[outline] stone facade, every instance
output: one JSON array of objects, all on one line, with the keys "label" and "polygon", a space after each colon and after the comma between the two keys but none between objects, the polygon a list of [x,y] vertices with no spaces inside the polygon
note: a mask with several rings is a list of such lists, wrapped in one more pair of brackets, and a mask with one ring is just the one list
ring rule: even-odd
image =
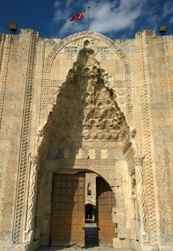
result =
[{"label": "stone facade", "polygon": [[[157,36],[151,31],[138,32],[133,40],[112,40],[100,34],[89,32],[78,33],[63,39],[44,39],[31,30],[21,30],[20,34],[0,34],[0,171],[0,250],[33,250],[41,244],[47,245],[50,213],[50,192],[53,172],[59,172],[67,168],[77,170],[83,169],[92,171],[104,177],[109,183],[115,195],[116,205],[112,213],[113,222],[117,224],[117,234],[113,241],[114,247],[134,248],[138,250],[169,251],[173,250],[173,185],[171,181],[173,177],[172,165],[173,159],[171,152],[173,145],[173,76],[172,72],[173,36]],[[47,197],[43,199],[45,193]]]}]

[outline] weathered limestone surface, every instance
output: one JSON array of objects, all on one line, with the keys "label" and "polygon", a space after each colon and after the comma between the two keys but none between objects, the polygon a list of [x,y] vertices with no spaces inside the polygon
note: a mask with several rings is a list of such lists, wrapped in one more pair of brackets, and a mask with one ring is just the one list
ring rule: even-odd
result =
[{"label": "weathered limestone surface", "polygon": [[[39,230],[35,229],[33,219],[36,212],[36,204],[39,185],[38,162],[40,158],[38,148],[45,139],[43,132],[53,110],[61,100],[60,96],[64,82],[73,77],[73,72],[77,58],[83,47],[84,41],[88,40],[90,49],[94,51],[94,56],[87,64],[89,72],[95,64],[96,69],[104,69],[104,86],[114,93],[113,99],[117,104],[129,128],[128,136],[130,147],[125,149],[123,155],[117,144],[111,144],[111,139],[117,140],[115,133],[110,131],[110,135],[104,134],[104,129],[95,136],[95,118],[90,117],[90,131],[89,136],[93,141],[89,143],[87,139],[87,130],[83,131],[85,140],[81,143],[74,161],[74,168],[79,169],[83,164],[94,171],[103,175],[111,183],[117,202],[117,216],[112,219],[119,224],[119,240],[114,238],[114,247],[135,247],[136,249],[169,251],[173,250],[173,173],[172,169],[173,163],[172,149],[173,145],[173,62],[173,36],[160,37],[149,31],[137,33],[135,38],[123,41],[110,39],[100,34],[89,32],[85,32],[73,35],[63,39],[44,39],[31,30],[22,30],[19,35],[0,35],[0,250],[27,250],[28,244],[31,250],[38,244],[34,240],[39,240]],[[48,161],[45,171],[48,175],[46,180],[42,179],[40,184],[45,188],[39,192],[44,194],[44,189],[49,193],[51,189],[51,173],[55,168],[55,162]],[[46,231],[41,238],[43,244],[47,244],[48,239]],[[99,113],[103,120],[109,119],[106,114]],[[45,212],[41,212],[41,218],[48,212],[49,208],[45,208]],[[103,102],[102,106],[106,112],[108,104]],[[45,218],[44,226],[49,225],[48,218]],[[51,147],[53,152],[57,150],[55,145]],[[101,144],[96,143],[98,137],[104,137],[99,139]],[[65,148],[64,157],[69,155]],[[83,79],[77,81],[82,85]],[[136,242],[129,242],[135,238]],[[70,107],[76,107],[72,103]],[[107,129],[111,125],[106,124]],[[120,242],[121,236],[124,240]],[[68,85],[64,88],[68,90]],[[46,200],[49,202],[49,196]]]}]

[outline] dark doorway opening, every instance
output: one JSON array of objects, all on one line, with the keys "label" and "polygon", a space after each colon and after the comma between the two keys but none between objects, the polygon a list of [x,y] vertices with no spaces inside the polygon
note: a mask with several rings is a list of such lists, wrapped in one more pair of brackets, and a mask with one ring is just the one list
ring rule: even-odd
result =
[{"label": "dark doorway opening", "polygon": [[88,203],[85,205],[85,223],[95,223],[96,221],[96,206],[92,204]]}]

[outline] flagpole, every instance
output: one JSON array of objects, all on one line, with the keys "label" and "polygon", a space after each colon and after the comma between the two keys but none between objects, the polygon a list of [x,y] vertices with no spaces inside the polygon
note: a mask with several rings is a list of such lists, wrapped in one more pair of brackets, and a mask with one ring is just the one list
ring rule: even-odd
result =
[{"label": "flagpole", "polygon": [[88,21],[87,29],[89,32],[89,19],[90,11],[89,13],[90,5],[89,7],[88,5],[87,10],[88,14],[87,12],[88,17],[87,21]]}]

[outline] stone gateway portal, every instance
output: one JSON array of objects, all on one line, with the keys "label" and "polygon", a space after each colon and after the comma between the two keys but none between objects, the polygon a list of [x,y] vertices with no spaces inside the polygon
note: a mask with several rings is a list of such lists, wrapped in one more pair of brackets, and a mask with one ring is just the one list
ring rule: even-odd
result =
[{"label": "stone gateway portal", "polygon": [[17,34],[0,34],[0,203],[0,251],[30,251],[57,246],[61,248],[68,246],[81,247],[93,247],[97,246],[119,248],[140,251],[173,251],[173,205],[172,201],[173,191],[172,181],[173,177],[172,166],[173,131],[172,74],[173,41],[171,36],[157,36],[154,32],[148,31],[137,33],[135,38],[123,41],[110,39],[98,33],[83,32],[61,39],[44,39],[36,32],[26,29]]},{"label": "stone gateway portal", "polygon": [[115,225],[113,222],[112,215],[113,209],[115,206],[115,200],[113,192],[111,188],[107,182],[102,178],[98,176],[95,181],[96,183],[96,188],[95,192],[96,200],[96,213],[95,224],[85,224],[85,200],[86,202],[85,193],[85,172],[74,174],[53,174],[52,192],[50,232],[50,246],[65,247],[73,246],[82,247],[93,247],[98,246],[109,247],[113,247],[113,240],[115,236]]},{"label": "stone gateway portal", "polygon": [[[95,181],[96,183],[96,189],[95,193],[96,199],[96,213],[95,224],[85,224],[85,174],[84,172],[75,174],[54,174],[53,177],[52,200],[51,207],[50,246],[67,247],[71,246],[84,247],[92,247],[96,246],[113,247],[113,240],[115,236],[115,228],[112,217],[112,211],[115,206],[115,202],[114,195],[108,183],[102,178],[98,176]],[[95,229],[96,232],[94,234],[94,227],[92,226],[96,226]]]},{"label": "stone gateway portal", "polygon": [[[113,247],[115,242],[120,245],[115,233],[117,229],[116,208],[115,202],[116,192],[111,190],[114,186],[116,191],[117,181],[122,178],[128,184],[124,184],[128,190],[132,190],[132,184],[130,173],[125,154],[128,150],[133,161],[134,154],[130,142],[129,128],[126,120],[115,99],[114,92],[106,83],[105,75],[107,74],[95,57],[95,51],[90,48],[90,42],[85,40],[82,48],[79,52],[76,60],[68,73],[65,81],[62,85],[61,89],[57,96],[56,101],[45,125],[43,129],[43,137],[38,150],[38,166],[39,179],[37,208],[36,212],[37,218],[36,222],[43,242],[48,234],[47,228],[44,229],[45,216],[49,214],[48,223],[51,229],[50,245],[64,246],[75,245],[83,247],[91,244],[89,240],[90,230],[89,226],[85,226],[85,196],[85,180],[84,176],[79,176],[78,172],[95,172],[98,176],[95,182],[96,189],[95,193],[96,207],[95,235],[98,239],[96,244]],[[134,204],[127,198],[131,216],[127,210],[125,200],[118,210],[124,210],[123,221],[117,225],[124,230],[123,236],[127,235],[124,223],[129,225],[132,218],[136,214]],[[117,167],[114,174],[116,158],[124,158],[124,163],[122,167]],[[121,242],[121,247],[129,247],[130,243],[130,238],[125,243]],[[131,233],[131,238],[136,242],[135,226]],[[45,182],[54,190],[45,190]],[[47,208],[42,209],[47,197]],[[51,181],[48,180],[47,172],[51,177]],[[52,206],[50,206],[51,202],[51,193],[53,197]],[[125,218],[126,214],[128,219],[126,222]],[[115,154],[110,155],[111,152]],[[60,173],[56,175],[53,173]],[[101,175],[103,179],[99,178]]]}]

